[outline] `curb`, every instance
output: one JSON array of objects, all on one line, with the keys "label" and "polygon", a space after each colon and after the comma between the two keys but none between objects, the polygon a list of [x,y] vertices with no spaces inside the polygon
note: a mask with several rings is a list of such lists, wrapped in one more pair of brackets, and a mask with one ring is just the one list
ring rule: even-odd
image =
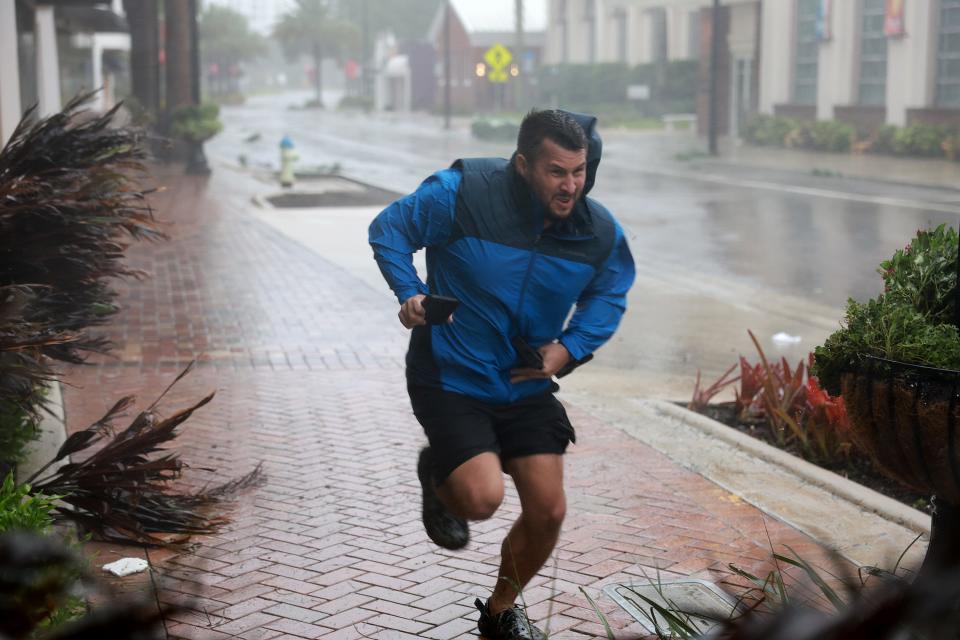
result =
[{"label": "curb", "polygon": [[883,518],[901,525],[917,533],[930,534],[930,516],[830,471],[817,466],[731,428],[710,418],[663,400],[641,400],[660,413],[682,422],[747,453],[791,472],[813,485],[817,486]]},{"label": "curb", "polygon": [[[858,180],[876,184],[891,185],[910,188],[938,190],[954,194],[958,189],[953,186],[949,186],[941,181],[935,180],[927,182],[885,177],[881,178],[876,175],[863,172],[856,172],[850,173],[848,169],[846,172],[838,171],[834,176],[823,176],[843,179]],[[722,158],[716,159],[693,160],[705,168],[719,170],[725,167],[734,167],[741,170],[747,170],[771,167],[761,164]],[[809,169],[793,168],[782,168],[778,170],[796,174],[806,177],[811,177],[815,175],[813,172],[821,167],[810,166]]]}]

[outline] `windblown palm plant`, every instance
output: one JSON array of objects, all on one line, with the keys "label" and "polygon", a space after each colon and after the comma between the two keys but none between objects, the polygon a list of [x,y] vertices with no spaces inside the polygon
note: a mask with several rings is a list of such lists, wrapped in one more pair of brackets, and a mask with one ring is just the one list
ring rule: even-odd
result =
[{"label": "windblown palm plant", "polygon": [[40,386],[56,379],[56,373],[43,352],[73,344],[79,340],[76,334],[55,330],[45,323],[27,321],[25,317],[26,309],[35,298],[35,287],[20,285],[0,286],[0,404],[32,415],[43,402]]},{"label": "windblown palm plant", "polygon": [[[213,532],[226,521],[221,515],[212,515],[207,507],[241,489],[256,483],[261,477],[261,466],[240,478],[198,493],[178,493],[171,490],[170,483],[181,476],[184,464],[177,453],[164,449],[163,445],[177,437],[176,429],[196,411],[212,400],[212,393],[193,405],[164,418],[156,412],[157,405],[170,388],[188,373],[191,367],[187,367],[155,402],[139,414],[125,430],[114,434],[112,423],[134,404],[133,396],[122,398],[99,420],[86,429],[72,434],[61,447],[55,457],[28,480],[34,493],[59,496],[70,508],[61,508],[58,513],[106,540],[164,545],[170,537]],[[82,460],[66,464],[50,475],[41,477],[50,466],[70,456],[76,456],[100,444],[104,445]]]},{"label": "windblown palm plant", "polygon": [[116,109],[96,118],[82,111],[91,94],[75,97],[61,112],[44,119],[35,118],[35,109],[28,111],[0,153],[0,430],[0,464],[17,460],[21,444],[30,439],[44,400],[42,386],[58,377],[50,360],[81,363],[87,353],[107,351],[107,340],[87,334],[88,328],[102,323],[116,310],[110,278],[141,276],[123,264],[124,250],[131,239],[162,237],[145,198],[148,192],[138,185],[145,175],[141,130],[110,127]]},{"label": "windblown palm plant", "polygon": [[141,274],[124,266],[123,259],[128,240],[162,238],[140,182],[145,176],[143,134],[139,129],[110,127],[117,108],[94,118],[82,110],[92,94],[76,96],[60,113],[38,120],[33,109],[28,111],[0,155],[0,287],[29,285],[30,294],[22,308],[22,321],[37,328],[39,334],[71,334],[74,339],[50,341],[38,347],[45,356],[69,362],[82,362],[83,352],[104,351],[108,345],[103,339],[87,336],[85,329],[102,323],[116,310],[109,280],[115,277],[137,277]]}]

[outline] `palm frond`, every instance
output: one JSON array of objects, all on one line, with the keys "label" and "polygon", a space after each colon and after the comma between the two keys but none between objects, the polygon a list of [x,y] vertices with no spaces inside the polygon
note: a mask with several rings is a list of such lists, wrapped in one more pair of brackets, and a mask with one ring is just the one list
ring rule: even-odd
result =
[{"label": "palm frond", "polygon": [[[138,129],[112,127],[116,108],[100,116],[92,116],[83,109],[93,94],[80,94],[59,113],[38,120],[34,109],[29,110],[0,154],[0,253],[5,257],[0,267],[0,290],[6,291],[6,311],[0,314],[0,337],[12,321],[28,325],[44,336],[70,335],[70,340],[49,341],[37,347],[44,357],[75,363],[82,362],[85,353],[107,351],[111,345],[104,339],[88,337],[86,330],[107,321],[116,308],[110,280],[118,277],[139,278],[143,274],[124,265],[124,253],[131,240],[164,238],[146,198],[151,191],[139,185],[146,178],[144,132]],[[26,291],[8,287],[29,287]]]},{"label": "palm frond", "polygon": [[[66,456],[80,454],[105,441],[101,447],[84,459],[66,464],[50,475],[36,480],[32,490],[48,495],[60,495],[67,506],[58,511],[58,516],[74,520],[85,529],[107,540],[153,544],[166,544],[165,534],[187,535],[213,532],[227,520],[222,516],[212,514],[209,507],[258,482],[262,476],[261,465],[239,478],[195,493],[179,493],[171,489],[170,484],[181,477],[184,465],[178,454],[164,447],[177,436],[177,428],[215,397],[211,394],[165,418],[155,411],[156,403],[138,414],[124,430],[113,433],[111,423],[133,404],[134,397],[123,398],[102,418],[86,429],[71,435],[56,456],[42,471]],[[189,367],[175,381],[182,379]]]}]

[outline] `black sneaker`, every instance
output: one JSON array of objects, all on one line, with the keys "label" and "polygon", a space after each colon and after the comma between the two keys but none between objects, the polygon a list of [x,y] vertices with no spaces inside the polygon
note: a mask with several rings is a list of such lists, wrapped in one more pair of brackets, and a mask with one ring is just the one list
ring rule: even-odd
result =
[{"label": "black sneaker", "polygon": [[481,635],[488,640],[546,640],[546,635],[540,630],[532,625],[523,610],[517,606],[505,610],[494,616],[489,613],[488,603],[483,603],[479,598],[474,602],[480,613],[478,624],[478,629]]},{"label": "black sneaker", "polygon": [[429,447],[425,447],[420,452],[417,469],[418,477],[422,487],[422,520],[427,533],[430,539],[439,546],[451,550],[458,550],[466,546],[469,540],[469,528],[466,521],[451,514],[441,502],[436,493],[432,478]]}]

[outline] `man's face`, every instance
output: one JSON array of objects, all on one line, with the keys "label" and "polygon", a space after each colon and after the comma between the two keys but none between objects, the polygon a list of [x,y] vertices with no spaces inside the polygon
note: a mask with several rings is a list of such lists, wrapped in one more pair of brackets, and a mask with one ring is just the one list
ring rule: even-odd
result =
[{"label": "man's face", "polygon": [[544,139],[534,161],[530,162],[520,153],[517,157],[517,169],[547,209],[549,218],[553,220],[563,220],[571,214],[576,203],[582,194],[586,177],[586,149],[574,151],[566,149],[549,139]]}]

